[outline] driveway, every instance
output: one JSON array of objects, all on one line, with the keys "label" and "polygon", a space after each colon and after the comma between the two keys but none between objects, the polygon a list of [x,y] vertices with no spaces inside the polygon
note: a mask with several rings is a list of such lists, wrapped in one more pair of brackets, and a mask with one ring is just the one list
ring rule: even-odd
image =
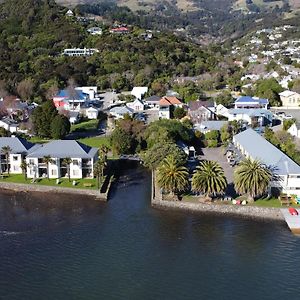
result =
[{"label": "driveway", "polygon": [[231,167],[228,162],[227,163],[226,157],[224,154],[224,148],[218,147],[220,148],[204,148],[202,149],[203,155],[200,155],[200,159],[205,160],[217,161],[220,164],[224,171],[228,183],[228,187],[226,191],[226,195],[233,197],[235,197],[236,193],[233,186],[233,179],[234,167]]}]

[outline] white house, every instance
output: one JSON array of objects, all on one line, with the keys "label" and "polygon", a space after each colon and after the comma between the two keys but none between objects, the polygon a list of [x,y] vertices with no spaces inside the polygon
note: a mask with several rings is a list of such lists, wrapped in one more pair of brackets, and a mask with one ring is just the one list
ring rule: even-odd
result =
[{"label": "white house", "polygon": [[252,129],[250,128],[233,137],[233,142],[236,148],[240,150],[243,155],[252,159],[257,159],[267,166],[275,167],[275,171],[279,176],[281,180],[278,182],[271,182],[270,188],[278,190],[289,195],[295,195],[300,196],[300,166],[297,164],[290,158]]},{"label": "white house", "polygon": [[87,32],[88,32],[92,35],[102,35],[103,31],[102,32],[102,28],[98,27],[92,27],[88,29],[87,28]]},{"label": "white house", "polygon": [[90,108],[86,109],[85,114],[86,112],[86,117],[89,119],[97,119],[99,113],[97,109],[93,107],[88,107]]},{"label": "white house", "polygon": [[97,99],[97,86],[83,86],[81,87],[76,87],[75,90],[79,91],[87,95],[89,100],[93,100]]},{"label": "white house", "polygon": [[131,116],[133,115],[133,110],[130,108],[126,106],[117,106],[119,107],[114,107],[109,111],[110,115],[111,115],[117,119],[125,118],[123,117],[127,114]]},{"label": "white house", "polygon": [[228,121],[234,121],[234,120],[238,121],[242,121],[251,125],[257,124],[258,125],[263,126],[272,124],[273,118],[273,113],[265,109],[229,109],[227,113]]},{"label": "white house", "polygon": [[9,151],[8,162],[6,161],[6,157],[4,153],[0,153],[0,172],[4,172],[8,171],[8,166],[10,170],[10,173],[15,174],[22,174],[21,164],[26,155],[40,146],[29,142],[24,139],[16,137],[0,137],[0,150],[4,147],[8,147]]},{"label": "white house", "polygon": [[159,118],[162,119],[168,119],[172,118],[172,114],[173,110],[177,107],[182,107],[183,105],[183,104],[177,97],[171,96],[166,96],[162,98],[161,98],[159,102]]},{"label": "white house", "polygon": [[268,107],[269,102],[268,99],[261,99],[257,97],[243,96],[241,97],[239,97],[235,102],[235,107],[233,108],[262,108],[267,109]]},{"label": "white house", "polygon": [[288,108],[300,108],[299,106],[300,104],[300,94],[297,93],[292,91],[287,90],[279,94],[281,102],[282,102],[282,106]]},{"label": "white house", "polygon": [[127,103],[127,106],[133,110],[135,112],[139,112],[144,110],[145,106],[143,102],[137,98],[138,99],[136,99],[132,102]]},{"label": "white house", "polygon": [[69,49],[64,49],[63,54],[64,55],[73,57],[76,56],[90,56],[100,51],[98,49],[88,48],[67,48]]},{"label": "white house", "polygon": [[148,87],[133,87],[132,92],[131,90],[131,95],[135,96],[137,99],[141,100],[145,93],[146,94],[148,91]]},{"label": "white house", "polygon": [[66,16],[71,17],[75,16],[74,15],[73,11],[69,9],[66,13]]},{"label": "white house", "polygon": [[159,106],[159,102],[161,98],[161,97],[154,95],[149,97],[145,99],[144,100],[144,101],[149,107],[154,108],[158,108]]},{"label": "white house", "polygon": [[0,120],[0,127],[2,127],[8,131],[12,133],[14,133],[18,131],[19,129],[19,124],[15,121],[12,119],[8,117],[5,117]]},{"label": "white house", "polygon": [[[68,177],[68,167],[62,162],[66,158],[71,158],[72,161],[69,167],[70,169],[70,178],[74,179],[85,178],[93,178],[93,167],[98,158],[98,149],[86,145],[74,140],[56,140],[42,145],[35,150],[30,152],[26,157],[26,161],[28,165],[27,170],[27,174],[28,178],[47,177],[47,166],[49,171],[49,178],[53,178]],[[47,165],[44,161],[45,156],[51,157],[51,162]]]},{"label": "white house", "polygon": [[287,130],[291,135],[295,137],[300,138],[300,123],[295,122],[297,123],[292,124],[290,128]]},{"label": "white house", "polygon": [[199,131],[205,134],[206,133],[215,130],[220,131],[222,127],[228,123],[228,121],[222,121],[214,120],[212,121],[203,121],[199,124],[196,124],[194,125],[194,129]]}]

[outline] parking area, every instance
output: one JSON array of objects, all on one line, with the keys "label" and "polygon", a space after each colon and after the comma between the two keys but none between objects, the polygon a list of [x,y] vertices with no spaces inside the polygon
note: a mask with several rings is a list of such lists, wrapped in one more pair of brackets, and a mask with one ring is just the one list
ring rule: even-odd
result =
[{"label": "parking area", "polygon": [[279,108],[271,108],[271,111],[274,113],[278,113],[282,112],[286,115],[284,116],[292,116],[290,117],[297,119],[295,120],[300,121],[300,108],[298,109],[288,109],[281,107],[277,107]]},{"label": "parking area", "polygon": [[216,161],[221,165],[224,170],[227,180],[228,184],[233,183],[233,177],[234,167],[231,167],[229,163],[227,162],[226,155],[224,155],[224,149],[220,147],[216,148],[204,148],[202,149],[203,155],[200,156],[201,159]]}]

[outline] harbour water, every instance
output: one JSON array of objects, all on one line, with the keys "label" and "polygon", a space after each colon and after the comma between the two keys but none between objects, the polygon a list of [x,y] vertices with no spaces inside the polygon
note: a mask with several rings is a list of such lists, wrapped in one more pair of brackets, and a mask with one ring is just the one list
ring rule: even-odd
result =
[{"label": "harbour water", "polygon": [[125,170],[114,186],[109,203],[101,203],[80,197],[69,199],[65,196],[3,192],[0,196],[0,299],[233,299],[299,299],[300,273],[300,238],[292,235],[284,223],[267,223],[233,218],[205,216],[183,212],[171,212],[156,210],[150,207],[150,174],[141,167]]}]

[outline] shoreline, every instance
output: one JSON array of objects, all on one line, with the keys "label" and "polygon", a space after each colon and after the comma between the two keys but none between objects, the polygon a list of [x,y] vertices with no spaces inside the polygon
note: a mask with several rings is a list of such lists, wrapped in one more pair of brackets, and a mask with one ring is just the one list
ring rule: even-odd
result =
[{"label": "shoreline", "polygon": [[250,206],[240,206],[215,204],[211,203],[210,204],[204,203],[194,203],[178,201],[173,201],[163,200],[160,192],[155,182],[155,175],[152,171],[151,190],[151,205],[153,208],[169,210],[188,211],[197,213],[208,214],[216,216],[225,216],[243,218],[247,219],[268,221],[285,222],[285,220],[279,208],[262,207]]},{"label": "shoreline", "polygon": [[216,204],[192,203],[177,201],[160,200],[156,199],[152,199],[151,206],[158,209],[166,210],[187,211],[195,213],[201,213],[206,215],[235,217],[254,220],[281,222],[285,221],[283,217],[279,208],[269,208],[263,207],[243,206],[224,205]]},{"label": "shoreline", "polygon": [[110,188],[111,182],[110,182],[106,193],[102,193],[101,194],[99,190],[79,189],[64,187],[57,187],[44,185],[24,184],[20,183],[4,182],[0,182],[0,189],[11,191],[20,192],[29,192],[53,193],[58,194],[79,195],[83,195],[96,198],[95,199],[95,200],[100,201],[108,201],[108,195]]}]

